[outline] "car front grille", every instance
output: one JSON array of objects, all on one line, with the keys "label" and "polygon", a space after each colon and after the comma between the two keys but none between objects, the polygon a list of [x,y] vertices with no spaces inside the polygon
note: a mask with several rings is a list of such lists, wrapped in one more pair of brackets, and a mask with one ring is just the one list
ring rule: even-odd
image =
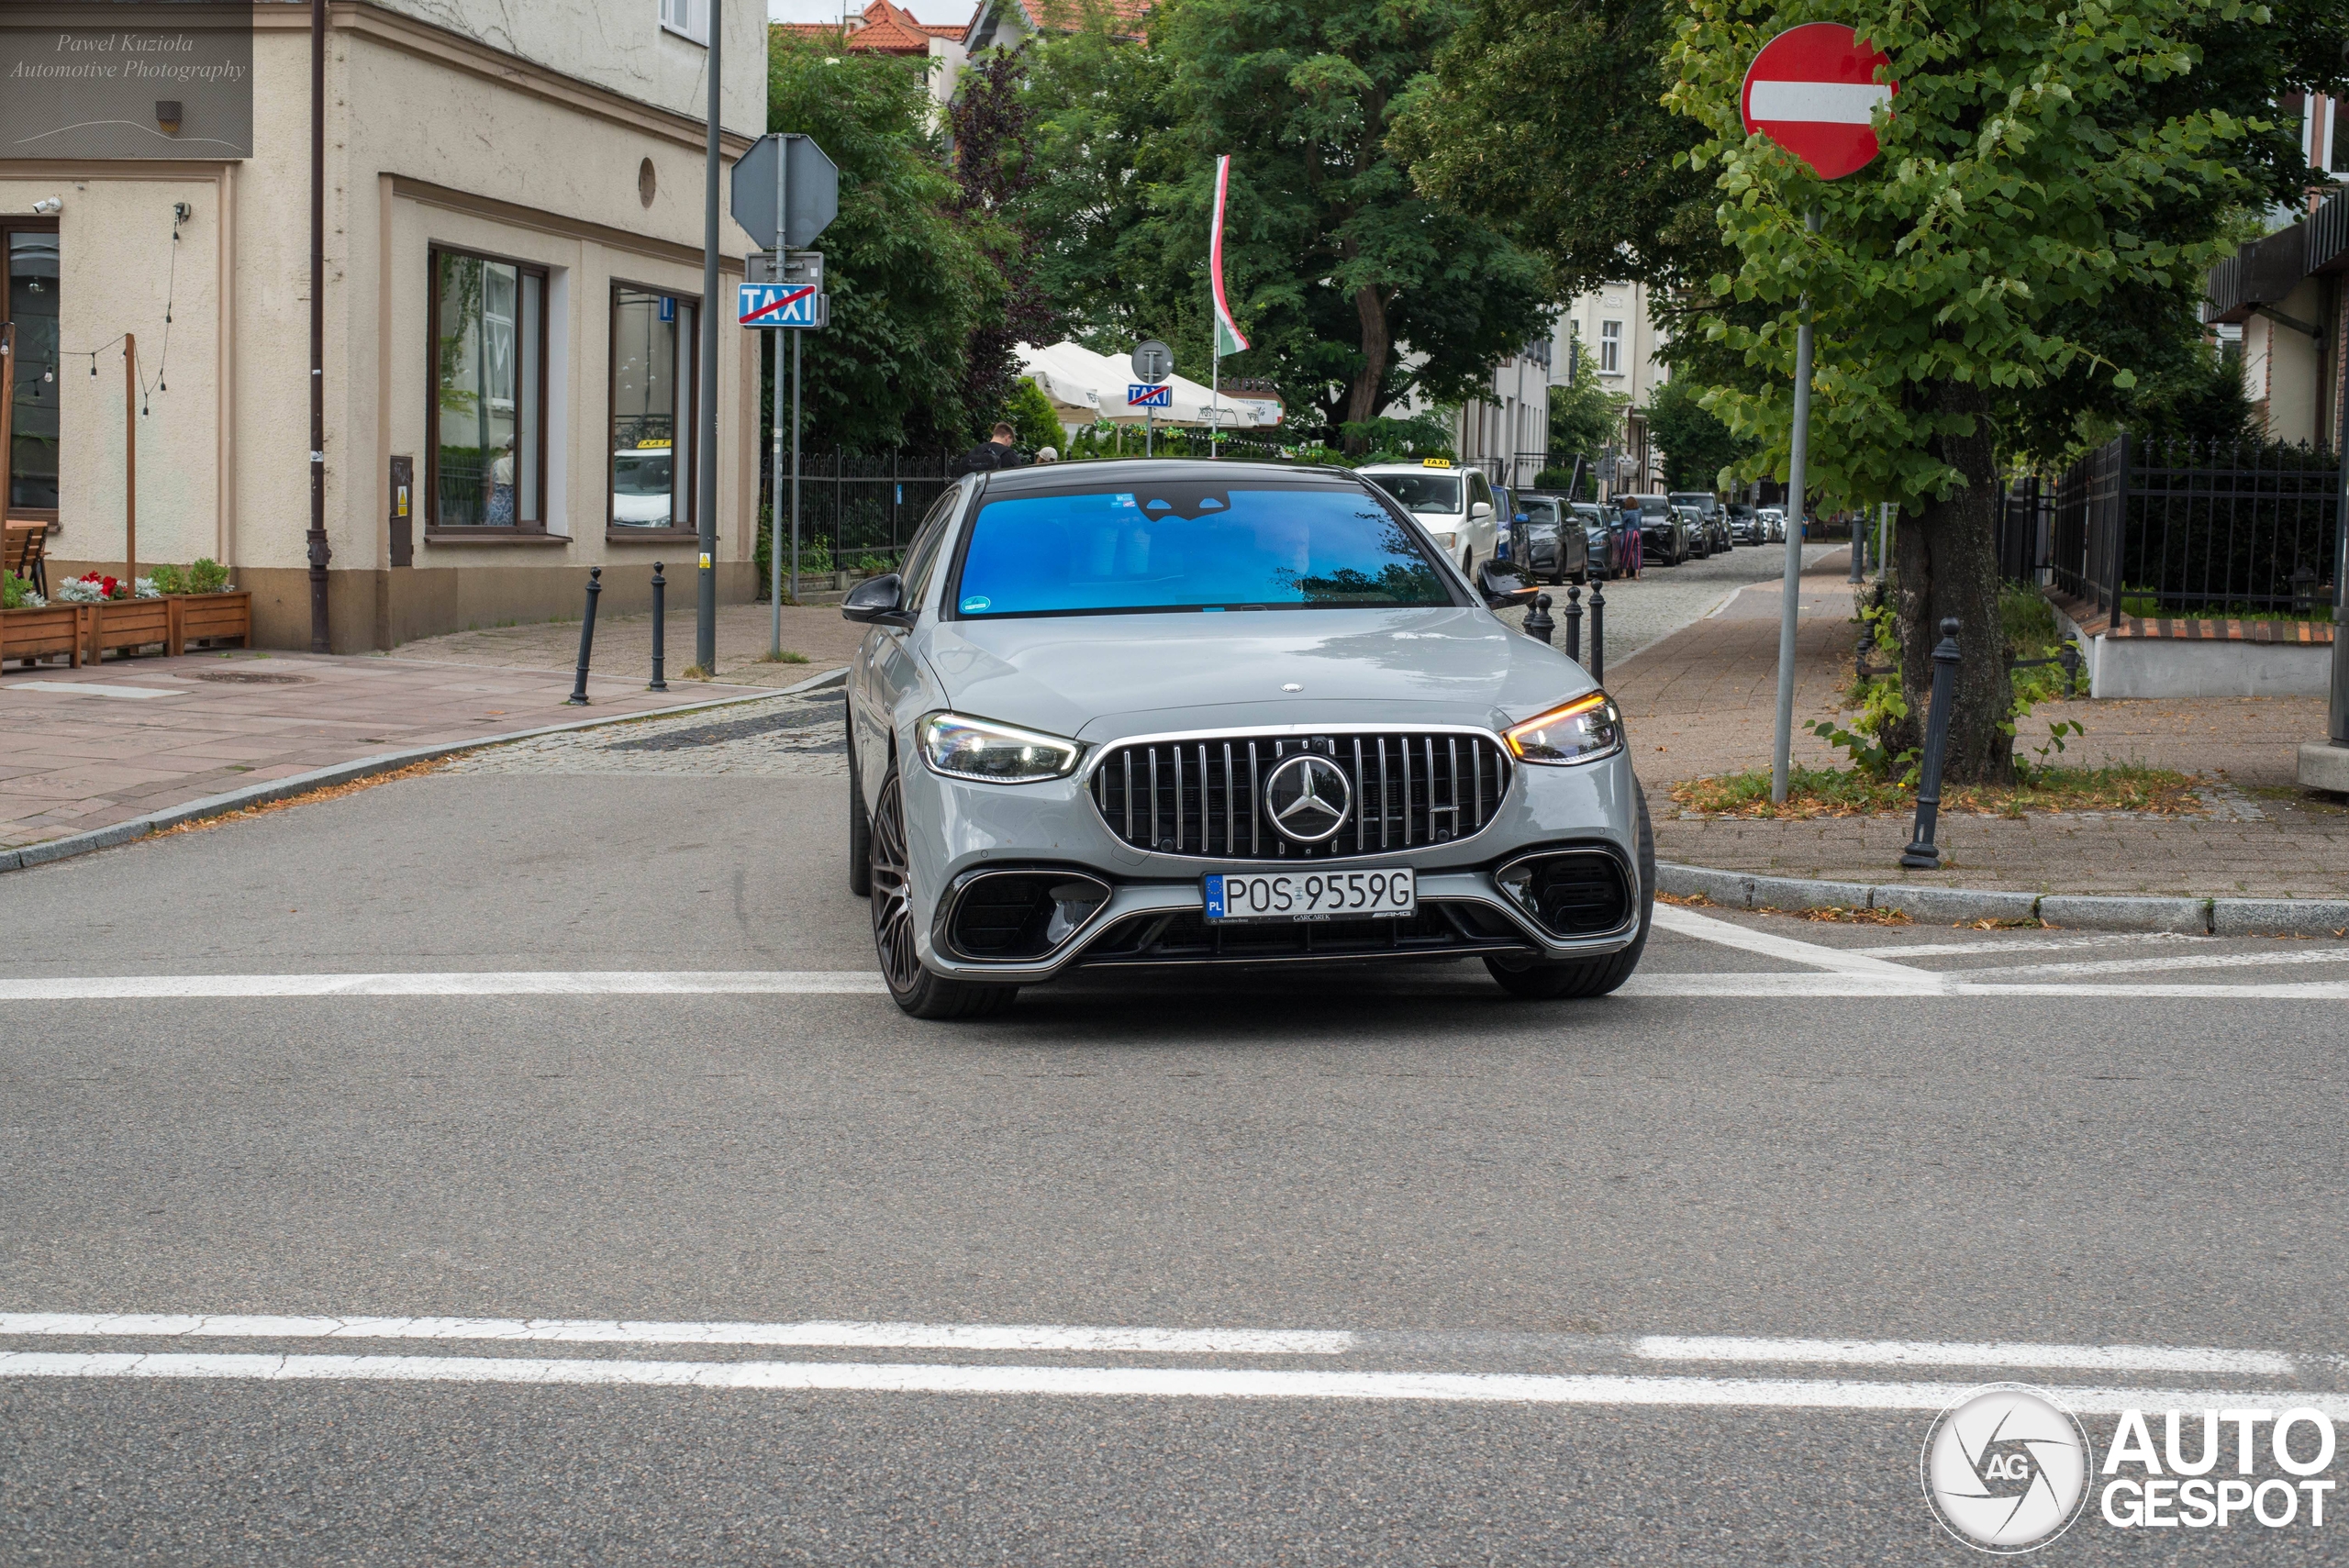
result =
[{"label": "car front grille", "polygon": [[[1471,732],[1335,733],[1302,737],[1204,736],[1108,748],[1090,778],[1091,795],[1106,824],[1121,840],[1144,851],[1238,861],[1323,861],[1376,854],[1461,840],[1484,828],[1495,817],[1508,789],[1511,766],[1493,738]],[[1352,796],[1346,817],[1333,837],[1321,843],[1296,843],[1276,829],[1264,805],[1263,783],[1281,761],[1308,750],[1326,756],[1346,775]]]}]

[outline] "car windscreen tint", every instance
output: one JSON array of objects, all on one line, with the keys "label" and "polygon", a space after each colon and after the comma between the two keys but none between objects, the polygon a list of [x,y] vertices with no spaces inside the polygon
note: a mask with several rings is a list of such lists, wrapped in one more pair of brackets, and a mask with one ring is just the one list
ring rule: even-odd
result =
[{"label": "car windscreen tint", "polygon": [[963,617],[1191,610],[1284,609],[1444,606],[1456,601],[1404,523],[1365,494],[1350,489],[1216,487],[1194,482],[1132,492],[1078,492],[998,499],[983,504],[973,522],[953,602]]},{"label": "car windscreen tint", "polygon": [[1457,514],[1461,509],[1461,478],[1456,474],[1434,472],[1372,474],[1364,476],[1414,514]]},{"label": "car windscreen tint", "polygon": [[1537,526],[1547,525],[1554,528],[1558,520],[1558,502],[1550,498],[1529,496],[1521,500],[1520,508],[1531,524]]}]

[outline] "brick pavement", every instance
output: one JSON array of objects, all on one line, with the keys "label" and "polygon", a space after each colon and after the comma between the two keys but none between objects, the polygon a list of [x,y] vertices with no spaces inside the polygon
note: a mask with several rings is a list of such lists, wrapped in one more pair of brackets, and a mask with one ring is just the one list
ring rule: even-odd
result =
[{"label": "brick pavement", "polygon": [[[783,648],[807,656],[807,663],[770,663],[763,659],[771,645],[771,609],[766,605],[746,604],[719,606],[716,678],[735,685],[780,686],[795,684],[815,673],[846,664],[863,636],[863,628],[841,619],[836,596],[784,607]],[[568,671],[575,668],[579,630],[576,620],[477,628],[406,643],[395,650],[395,657],[406,660]],[[651,617],[598,617],[593,664],[596,671],[643,680],[651,661]],[[674,684],[695,659],[695,628],[688,575],[682,607],[676,591],[671,590],[664,651],[667,676]]]},{"label": "brick pavement", "polygon": [[[647,692],[642,676],[593,678],[587,709],[564,706],[573,683],[568,672],[498,668],[373,656],[325,657],[242,651],[117,661],[77,670],[47,667],[0,675],[0,848],[16,848],[104,827],[232,790],[386,752],[506,734],[595,717],[618,717],[754,693],[751,686],[678,682],[665,695]],[[818,667],[795,666],[793,679],[805,679]]]},{"label": "brick pavement", "polygon": [[[1778,586],[1751,586],[1714,616],[1687,626],[1610,673],[1609,687],[1623,706],[1664,859],[1736,871],[1877,883],[1899,881],[2032,891],[2341,897],[2349,893],[2349,807],[2296,785],[2296,746],[2325,730],[2321,699],[2078,700],[2045,706],[2023,726],[2018,749],[2032,751],[2052,717],[2079,718],[2087,733],[2069,741],[2065,762],[2134,762],[2180,770],[2211,782],[2214,812],[2202,817],[2132,817],[2085,813],[2032,814],[2021,819],[1944,815],[1940,838],[1946,867],[1933,873],[1901,873],[1897,860],[1910,833],[1909,817],[1788,821],[1684,817],[1668,797],[1671,784],[1689,779],[1769,766],[1775,723]],[[1839,711],[1856,633],[1841,551],[1819,562],[1802,580],[1794,753],[1798,762],[1830,764],[1839,756],[1800,727]]]}]

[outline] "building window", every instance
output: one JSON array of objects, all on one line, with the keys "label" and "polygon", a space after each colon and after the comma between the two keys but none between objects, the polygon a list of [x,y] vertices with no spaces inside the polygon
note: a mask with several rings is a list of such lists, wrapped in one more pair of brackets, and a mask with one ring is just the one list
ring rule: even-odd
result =
[{"label": "building window", "polygon": [[709,0],[658,0],[661,28],[706,46],[708,42]]},{"label": "building window", "polygon": [[615,530],[689,530],[694,527],[695,418],[697,299],[618,284],[611,292],[609,527]]},{"label": "building window", "polygon": [[1600,373],[1609,374],[1621,373],[1622,323],[1618,320],[1605,320],[1600,323]]},{"label": "building window", "polygon": [[524,264],[435,249],[431,253],[432,285],[429,309],[434,371],[426,492],[430,508],[427,526],[438,528],[503,528],[544,532],[546,271]]},{"label": "building window", "polygon": [[6,384],[0,392],[10,399],[6,421],[6,484],[0,508],[8,517],[54,521],[59,505],[61,361],[59,331],[61,275],[59,235],[53,224],[10,223],[0,228],[0,247],[6,250],[6,291],[0,320],[11,324]]}]

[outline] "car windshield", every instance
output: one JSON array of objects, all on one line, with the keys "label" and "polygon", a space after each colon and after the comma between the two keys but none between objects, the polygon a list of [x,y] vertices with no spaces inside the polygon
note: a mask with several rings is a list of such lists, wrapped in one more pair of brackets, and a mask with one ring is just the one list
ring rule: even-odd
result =
[{"label": "car windshield", "polygon": [[666,498],[672,492],[673,458],[671,450],[624,450],[614,453],[613,487],[616,493],[628,495],[656,495]]},{"label": "car windshield", "polygon": [[1349,487],[1228,487],[1215,481],[1189,480],[1147,485],[1135,492],[1077,490],[988,501],[975,514],[952,602],[963,617],[1152,612],[1446,606],[1456,602],[1438,569],[1403,522],[1362,491]]},{"label": "car windshield", "polygon": [[1554,527],[1558,519],[1558,504],[1553,499],[1530,496],[1522,499],[1520,507],[1530,523],[1536,527],[1547,526]]},{"label": "car windshield", "polygon": [[1455,473],[1425,471],[1387,473],[1376,473],[1364,476],[1414,514],[1454,514],[1461,510],[1461,477]]}]

